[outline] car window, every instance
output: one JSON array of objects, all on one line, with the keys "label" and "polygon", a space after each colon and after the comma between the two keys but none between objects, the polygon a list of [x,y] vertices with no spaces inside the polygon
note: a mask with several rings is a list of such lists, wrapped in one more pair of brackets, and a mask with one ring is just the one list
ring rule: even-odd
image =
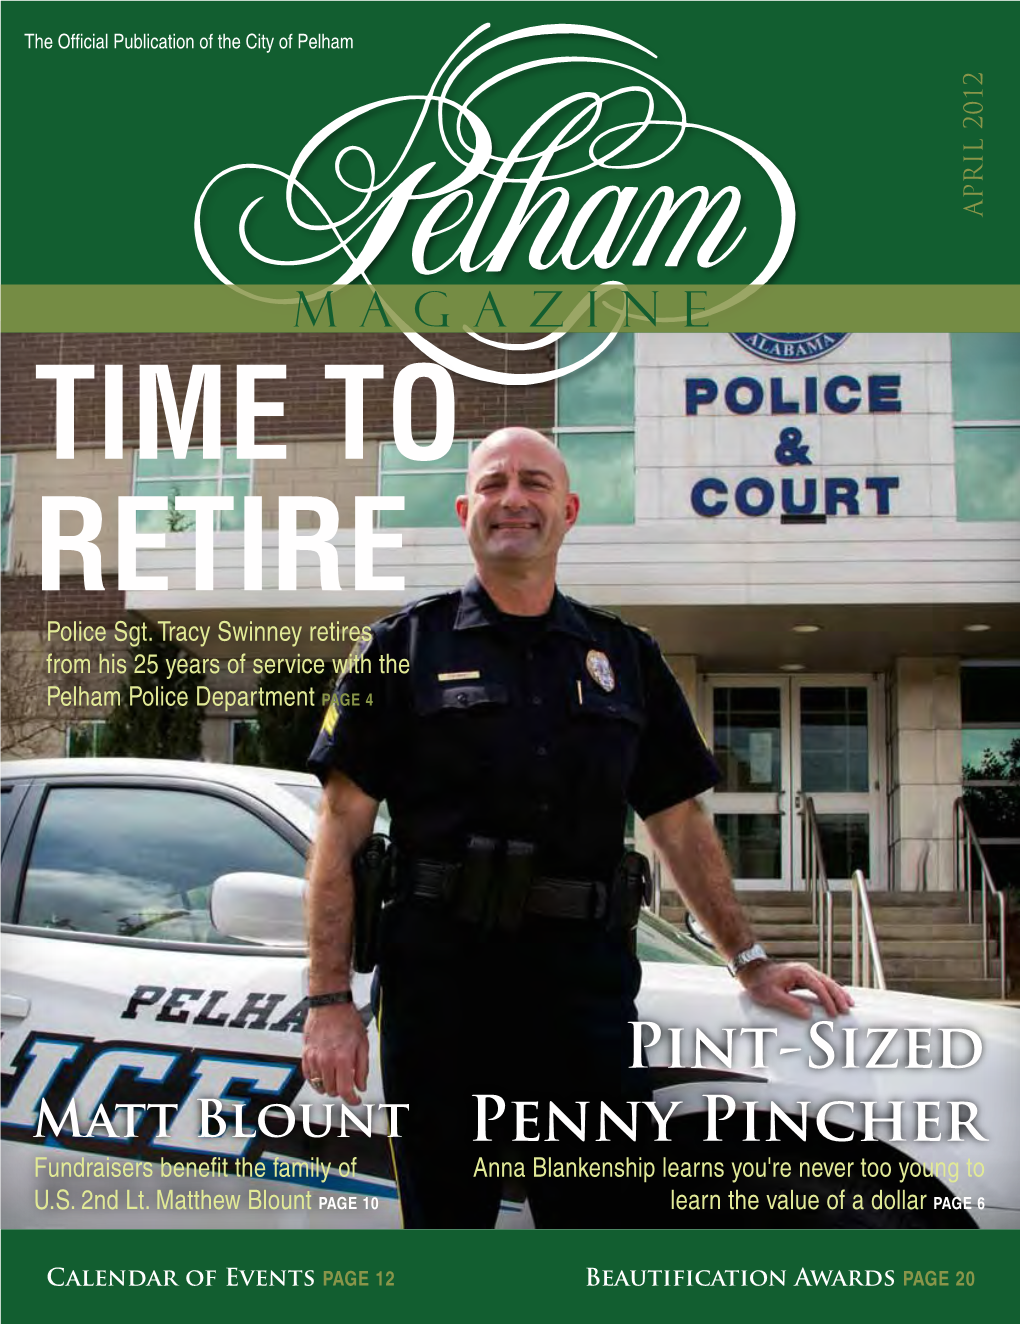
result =
[{"label": "car window", "polygon": [[700,944],[684,932],[678,930],[648,910],[642,910],[637,931],[637,955],[643,962],[661,962],[694,965],[720,965],[725,964],[715,952]]},{"label": "car window", "polygon": [[277,783],[280,788],[297,798],[314,811],[317,812],[322,796],[322,785],[302,782],[282,781]]},{"label": "car window", "polygon": [[208,910],[212,882],[221,874],[238,871],[264,871],[300,877],[305,866],[301,852],[250,811],[222,797],[185,790],[151,788],[76,786],[50,789],[45,801],[29,858],[19,914],[19,923],[73,931],[170,941],[219,942],[230,941],[213,928]]}]

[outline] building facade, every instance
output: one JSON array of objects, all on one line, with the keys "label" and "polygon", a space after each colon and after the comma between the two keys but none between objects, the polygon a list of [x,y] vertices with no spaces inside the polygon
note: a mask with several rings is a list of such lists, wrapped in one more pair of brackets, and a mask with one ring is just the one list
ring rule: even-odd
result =
[{"label": "building facade", "polygon": [[[830,879],[843,880],[860,867],[875,888],[943,890],[954,886],[953,806],[965,792],[996,881],[1020,885],[1020,334],[673,333],[620,335],[596,361],[554,383],[508,388],[455,377],[455,441],[441,460],[410,461],[394,441],[393,381],[421,356],[400,336],[5,336],[3,461],[5,630],[28,640],[50,621],[148,621],[153,632],[185,630],[191,655],[238,664],[228,690],[249,695],[263,673],[254,660],[281,654],[268,626],[304,623],[303,652],[332,668],[346,652],[324,629],[309,643],[306,627],[365,625],[402,602],[462,583],[470,565],[453,510],[472,444],[500,425],[520,422],[550,432],[565,455],[583,511],[560,560],[563,589],[647,627],[657,637],[722,765],[725,779],[707,799],[743,887],[798,886],[804,873],[803,808],[811,797]],[[41,496],[70,493],[92,498],[100,507],[104,593],[83,589],[81,555],[62,553],[60,591],[42,591]],[[339,591],[322,589],[318,555],[299,552],[295,588],[278,589],[280,498],[326,497],[338,510]],[[221,365],[220,458],[204,460],[199,449],[207,398],[198,403],[188,458],[174,459],[165,418],[178,422],[196,363]],[[256,438],[286,446],[286,458],[237,459],[236,367],[245,363],[286,365],[286,378],[259,382],[258,398],[284,407],[256,422]],[[375,550],[375,573],[404,578],[404,589],[353,590],[355,499],[402,496],[405,508],[378,512],[378,534],[400,533],[402,545]],[[167,586],[118,589],[118,496],[169,498],[169,509],[140,512],[138,528],[166,538],[137,554],[139,575],[165,577]],[[102,706],[64,708],[25,752],[90,752],[102,747]],[[36,364],[95,365],[94,377],[75,383],[75,458],[55,458],[55,383],[36,378]],[[574,334],[554,346],[521,353],[464,341],[460,349],[517,372],[541,371],[589,354],[594,338]],[[256,714],[250,704],[219,700],[205,708],[203,750],[209,758],[232,758]],[[362,456],[345,457],[346,386],[324,375],[325,363],[380,365],[383,375],[364,382]],[[173,503],[186,495],[232,497],[233,509],[216,512],[212,586],[197,588],[194,516]],[[154,459],[137,454],[147,397],[139,389],[143,364],[166,365],[156,416],[164,444]],[[262,497],[262,589],[246,590],[242,498]],[[123,456],[106,459],[107,412],[103,365],[123,365]],[[411,391],[411,431],[426,443],[435,433],[435,390],[422,380]],[[319,517],[309,512],[297,522],[309,532]]]}]

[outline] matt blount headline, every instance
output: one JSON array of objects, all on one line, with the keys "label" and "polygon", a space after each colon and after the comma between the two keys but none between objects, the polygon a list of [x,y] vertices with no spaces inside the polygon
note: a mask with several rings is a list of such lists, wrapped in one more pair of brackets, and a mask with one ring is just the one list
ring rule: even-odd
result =
[{"label": "matt blount headline", "polygon": [[[41,1097],[36,1138],[68,1131],[76,1137],[130,1139],[151,1111],[158,1117],[157,1138],[178,1138],[186,1131],[205,1140],[242,1144],[261,1135],[276,1140],[299,1128],[307,1137],[347,1136],[349,1128],[369,1136],[377,1112],[390,1136],[399,1136],[401,1115],[410,1105],[393,1103],[365,1104],[353,1110],[342,1104],[316,1102],[295,1107],[282,1102],[268,1103],[256,1112],[245,1102],[223,1096],[190,1098],[186,1105],[168,1104],[117,1104],[109,1111],[100,1103],[88,1118],[79,1117],[74,1099],[58,1117]],[[968,1100],[832,1100],[811,1111],[808,1101],[798,1102],[796,1114],[769,1100],[766,1113],[764,1101],[706,1092],[708,1142],[719,1141],[718,1127],[744,1108],[747,1142],[777,1139],[777,1122],[804,1139],[811,1120],[825,1139],[847,1143],[853,1136],[830,1131],[829,1124],[852,1128],[871,1141],[880,1127],[882,1140],[930,1142],[988,1141],[977,1129],[978,1105]],[[956,1027],[892,1029],[834,1026],[832,1021],[817,1021],[809,1029],[809,1039],[818,1052],[807,1059],[810,1070],[844,1067],[965,1070],[981,1060],[982,1039],[970,1029]],[[632,1101],[622,1115],[601,1101],[577,1101],[573,1110],[533,1101],[509,1101],[496,1094],[476,1094],[476,1142],[490,1142],[489,1125],[513,1111],[516,1142],[637,1140],[639,1119],[647,1109],[657,1125],[656,1141],[669,1142],[668,1123],[682,1103],[674,1100],[663,1109],[654,1101]],[[715,1065],[732,1071],[736,1044],[752,1070],[766,1070],[770,1040],[779,1030],[767,1026],[724,1029],[725,1043],[717,1043],[700,1030],[693,1030],[693,1053],[682,1029],[669,1029],[670,1067],[703,1069]],[[643,1065],[644,1051],[662,1041],[663,1029],[651,1022],[632,1022],[635,1068]]]}]

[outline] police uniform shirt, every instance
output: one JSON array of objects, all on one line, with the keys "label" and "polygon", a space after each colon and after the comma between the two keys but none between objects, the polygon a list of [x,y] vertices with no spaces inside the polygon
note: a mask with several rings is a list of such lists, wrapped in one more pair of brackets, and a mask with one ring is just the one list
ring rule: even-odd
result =
[{"label": "police uniform shirt", "polygon": [[388,802],[394,842],[405,857],[458,862],[471,835],[534,843],[536,869],[563,878],[610,878],[620,857],[629,804],[643,818],[697,795],[715,784],[721,775],[655,642],[640,629],[556,592],[549,611],[539,618],[502,614],[476,579],[461,591],[423,600],[373,625],[371,643],[356,647],[349,670],[340,679],[309,762],[322,779],[338,768],[373,799]]}]

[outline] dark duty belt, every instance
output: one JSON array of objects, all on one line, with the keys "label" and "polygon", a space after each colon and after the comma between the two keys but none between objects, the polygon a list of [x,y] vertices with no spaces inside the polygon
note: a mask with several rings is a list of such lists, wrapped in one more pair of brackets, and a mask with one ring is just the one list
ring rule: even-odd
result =
[{"label": "dark duty belt", "polygon": [[531,915],[570,920],[603,922],[607,919],[611,887],[603,881],[564,879],[541,875],[531,875],[520,899],[513,895],[516,889],[502,886],[506,879],[494,878],[486,897],[474,898],[463,895],[470,868],[464,864],[417,859],[402,862],[398,870],[398,892],[413,898],[448,903],[460,918],[483,923],[490,905],[479,904],[483,901],[495,903],[497,924],[505,928],[509,908]]},{"label": "dark duty belt", "polygon": [[630,930],[635,926],[642,901],[650,901],[650,867],[644,855],[625,850],[609,881],[559,878],[540,874],[534,870],[535,846],[530,842],[471,836],[462,862],[435,861],[418,857],[398,857],[396,895],[445,904],[453,918],[487,930],[516,931],[525,915],[597,923],[609,930]]}]

